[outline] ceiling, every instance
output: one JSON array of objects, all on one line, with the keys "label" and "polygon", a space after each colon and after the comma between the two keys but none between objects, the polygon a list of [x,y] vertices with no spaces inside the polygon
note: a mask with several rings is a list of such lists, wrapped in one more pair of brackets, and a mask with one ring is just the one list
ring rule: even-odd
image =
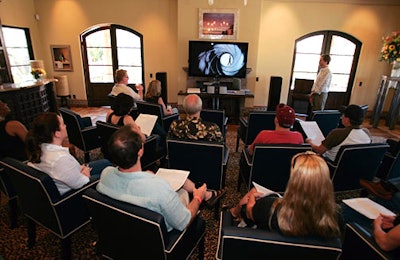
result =
[{"label": "ceiling", "polygon": [[400,7],[400,0],[278,0],[276,1],[287,2],[309,2],[328,3],[340,3],[355,4],[374,5],[399,5]]}]

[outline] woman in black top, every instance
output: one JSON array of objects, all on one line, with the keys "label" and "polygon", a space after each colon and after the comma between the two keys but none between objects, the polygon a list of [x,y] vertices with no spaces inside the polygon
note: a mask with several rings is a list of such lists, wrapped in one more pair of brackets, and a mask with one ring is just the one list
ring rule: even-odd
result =
[{"label": "woman in black top", "polygon": [[27,156],[25,150],[25,143],[27,132],[28,132],[25,126],[20,122],[16,120],[13,120],[10,114],[11,111],[7,104],[0,100],[0,158],[8,156],[23,161],[27,160]]},{"label": "woman in black top", "polygon": [[298,236],[340,237],[344,226],[339,207],[335,202],[333,186],[331,181],[328,167],[324,159],[312,152],[299,153],[293,157],[290,177],[283,198],[276,195],[270,195],[265,197],[254,188],[252,189],[242,198],[237,206],[230,209],[232,215],[242,220],[248,225],[262,229],[279,231],[285,235]]}]

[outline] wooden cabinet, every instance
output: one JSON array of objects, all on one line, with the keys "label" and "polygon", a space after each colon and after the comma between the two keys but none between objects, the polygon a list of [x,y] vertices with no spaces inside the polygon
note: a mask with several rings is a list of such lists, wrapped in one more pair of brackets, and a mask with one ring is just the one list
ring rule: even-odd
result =
[{"label": "wooden cabinet", "polygon": [[5,46],[3,34],[2,30],[1,21],[0,22],[0,84],[5,83],[12,83],[13,81],[11,72],[10,67],[10,65],[7,53]]}]

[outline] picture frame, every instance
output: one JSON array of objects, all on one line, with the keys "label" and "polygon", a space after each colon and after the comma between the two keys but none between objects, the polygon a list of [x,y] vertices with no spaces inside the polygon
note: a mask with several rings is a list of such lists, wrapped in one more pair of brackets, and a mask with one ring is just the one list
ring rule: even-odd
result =
[{"label": "picture frame", "polygon": [[238,37],[239,13],[239,9],[203,9],[199,8],[199,39],[213,39],[232,40],[236,40]]},{"label": "picture frame", "polygon": [[53,67],[54,71],[73,71],[73,67],[72,60],[70,45],[52,45],[50,46],[51,50]]}]

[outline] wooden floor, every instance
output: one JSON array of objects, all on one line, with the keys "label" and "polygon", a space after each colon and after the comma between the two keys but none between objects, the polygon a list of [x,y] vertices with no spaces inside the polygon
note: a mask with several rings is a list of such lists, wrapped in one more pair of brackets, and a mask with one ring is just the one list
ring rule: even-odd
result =
[{"label": "wooden floor", "polygon": [[[400,140],[400,124],[396,125],[395,129],[391,130],[385,125],[385,119],[380,120],[379,126],[374,129],[370,123],[370,118],[367,117],[363,123],[363,127],[368,128],[372,136],[380,137],[385,138],[391,138],[396,140]],[[105,106],[103,107],[73,107],[70,109],[83,116],[87,116],[91,117],[93,125],[97,120],[105,121],[105,116],[110,107]],[[235,132],[238,126],[232,124],[228,126],[228,131],[233,130]]]}]

